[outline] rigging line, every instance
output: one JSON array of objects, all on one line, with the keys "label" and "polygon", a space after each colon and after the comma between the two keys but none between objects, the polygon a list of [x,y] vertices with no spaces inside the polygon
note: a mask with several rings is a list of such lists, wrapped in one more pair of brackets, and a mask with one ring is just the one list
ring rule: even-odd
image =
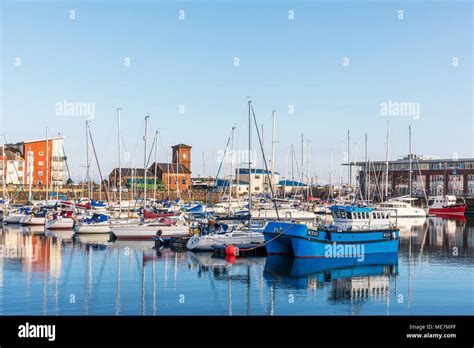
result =
[{"label": "rigging line", "polygon": [[[262,141],[258,127],[255,114],[254,109],[252,104],[250,104],[253,116],[254,122],[260,145],[262,152],[265,169],[267,173],[267,178],[269,181],[270,190],[271,190],[272,199],[277,216],[277,220],[280,220],[279,214],[277,206],[273,189],[273,182],[270,177],[267,163],[265,154],[263,150],[263,146]],[[272,171],[272,177],[274,177],[274,173]],[[249,186],[249,192],[251,192],[251,188]],[[251,174],[252,173],[249,173],[249,178]],[[249,209],[249,211],[251,217],[251,213]]]},{"label": "rigging line", "polygon": [[105,190],[104,187],[103,182],[104,184],[104,179],[102,173],[99,162],[95,147],[92,135],[90,129],[89,130],[89,134],[94,155],[98,169],[101,180],[101,189],[103,189],[104,193],[105,193],[107,202],[109,202],[108,190]]},{"label": "rigging line", "polygon": [[[68,175],[68,180],[70,180],[72,184],[72,181],[72,180],[69,167],[67,160],[67,156],[65,156],[65,162]],[[76,194],[74,190],[74,185],[70,185],[72,186],[72,191],[74,199],[76,199]],[[63,142],[61,143],[63,154],[65,155],[66,153],[64,148],[64,144]]]},{"label": "rigging line", "polygon": [[223,155],[223,157],[219,166],[214,182],[214,184],[211,190],[208,200],[207,205],[209,205],[211,201],[212,196],[218,181],[219,174],[226,154],[232,136],[230,135],[227,141],[227,142]]},{"label": "rigging line", "polygon": [[148,158],[146,163],[146,167],[148,168],[151,157],[154,151],[154,148],[156,140],[156,136],[155,136],[152,144],[151,145],[151,146]]},{"label": "rigging line", "polygon": [[133,155],[134,157],[138,154],[137,153],[138,146],[140,142],[140,137],[143,137],[143,133],[144,123],[146,121],[143,121],[140,128],[135,145],[135,147],[133,151]]}]

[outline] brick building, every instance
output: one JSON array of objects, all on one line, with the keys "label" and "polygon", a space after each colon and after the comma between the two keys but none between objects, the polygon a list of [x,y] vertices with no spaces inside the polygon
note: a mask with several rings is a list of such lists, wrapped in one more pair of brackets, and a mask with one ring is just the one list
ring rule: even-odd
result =
[{"label": "brick building", "polygon": [[66,158],[63,151],[63,137],[56,137],[54,138],[26,141],[10,144],[6,144],[3,150],[0,146],[0,181],[4,176],[6,185],[22,185],[38,187],[45,186],[47,180],[50,187],[64,186],[66,179]]},{"label": "brick building", "polygon": [[[191,172],[190,168],[191,162],[191,146],[179,144],[172,147],[173,152],[171,163],[154,163],[147,169],[147,190],[152,190],[154,187],[155,169],[156,171],[156,184],[158,190],[185,191],[191,187]],[[122,187],[126,187],[130,189],[132,185],[139,190],[143,188],[145,170],[140,169],[122,168]],[[109,185],[116,188],[120,177],[118,168],[114,168],[109,175]]]}]

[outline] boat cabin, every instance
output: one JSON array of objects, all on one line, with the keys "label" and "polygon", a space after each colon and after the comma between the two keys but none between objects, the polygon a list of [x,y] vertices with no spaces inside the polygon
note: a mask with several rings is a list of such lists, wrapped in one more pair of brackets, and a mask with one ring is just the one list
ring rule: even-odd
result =
[{"label": "boat cabin", "polygon": [[334,222],[335,227],[343,229],[360,229],[362,230],[378,228],[390,228],[390,212],[388,211],[377,210],[368,207],[348,206],[331,206],[331,212]]}]

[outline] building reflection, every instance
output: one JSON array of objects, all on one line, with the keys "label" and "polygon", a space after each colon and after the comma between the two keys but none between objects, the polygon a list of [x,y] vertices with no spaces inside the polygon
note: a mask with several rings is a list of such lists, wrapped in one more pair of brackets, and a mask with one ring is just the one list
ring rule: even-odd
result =
[{"label": "building reflection", "polygon": [[38,272],[46,272],[52,277],[58,278],[61,276],[62,258],[62,250],[63,244],[61,240],[56,238],[47,237],[43,234],[37,234],[28,228],[13,226],[3,226],[0,233],[0,244],[4,266],[7,264],[12,267],[16,267],[21,266],[23,272],[27,274]]}]

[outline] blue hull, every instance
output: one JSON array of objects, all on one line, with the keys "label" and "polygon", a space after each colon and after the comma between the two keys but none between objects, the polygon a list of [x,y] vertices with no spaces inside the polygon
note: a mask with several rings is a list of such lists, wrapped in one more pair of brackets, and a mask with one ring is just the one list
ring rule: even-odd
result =
[{"label": "blue hull", "polygon": [[321,228],[315,229],[309,229],[306,225],[300,224],[277,222],[269,222],[264,232],[267,250],[268,254],[292,254],[298,258],[327,258],[331,259],[338,258],[346,259],[349,263],[363,261],[366,255],[374,254],[397,253],[399,244],[398,238],[399,234],[398,230],[343,231],[333,231]]}]

